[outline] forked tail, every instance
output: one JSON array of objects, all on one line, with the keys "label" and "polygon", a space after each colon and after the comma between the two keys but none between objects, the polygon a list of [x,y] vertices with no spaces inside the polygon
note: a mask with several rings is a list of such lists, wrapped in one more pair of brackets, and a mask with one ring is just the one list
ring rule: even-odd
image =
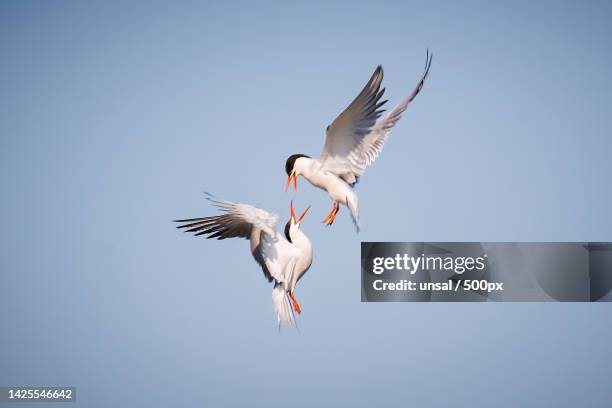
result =
[{"label": "forked tail", "polygon": [[282,284],[276,283],[274,288],[272,292],[272,297],[274,309],[277,315],[278,322],[279,326],[283,324],[291,326],[296,326],[295,318],[288,292],[284,288]]}]

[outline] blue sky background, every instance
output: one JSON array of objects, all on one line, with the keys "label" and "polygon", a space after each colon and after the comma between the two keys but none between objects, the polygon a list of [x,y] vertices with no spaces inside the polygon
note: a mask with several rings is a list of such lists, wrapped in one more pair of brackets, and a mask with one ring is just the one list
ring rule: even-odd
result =
[{"label": "blue sky background", "polygon": [[[75,385],[80,407],[131,406],[367,406],[386,404],[409,406],[609,406],[610,399],[612,320],[609,304],[360,304],[359,242],[380,240],[401,241],[612,241],[611,53],[610,49],[612,6],[607,2],[275,2],[13,2],[0,4],[0,189],[0,385]],[[331,207],[327,196],[300,179],[298,195],[283,192],[285,158],[293,153],[319,154],[326,127],[359,91],[377,64],[383,64],[391,106],[409,93],[421,74],[427,46],[435,53],[430,78],[394,131],[382,155],[358,185],[363,231],[357,236],[345,208],[331,229],[319,224]],[[276,330],[269,287],[251,258],[246,240],[206,241],[177,232],[170,219],[215,214],[203,198],[204,189],[225,198],[251,203],[279,213],[284,225],[291,197],[299,210],[313,206],[302,227],[314,243],[315,261],[296,292],[301,305],[300,332]]]}]

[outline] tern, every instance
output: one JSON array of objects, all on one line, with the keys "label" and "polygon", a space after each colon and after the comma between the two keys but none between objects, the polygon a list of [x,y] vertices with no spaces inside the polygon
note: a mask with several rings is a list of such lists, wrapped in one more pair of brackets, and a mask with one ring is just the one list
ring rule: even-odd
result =
[{"label": "tern", "polygon": [[358,198],[353,188],[365,171],[380,154],[391,129],[399,120],[409,104],[419,94],[428,75],[433,55],[427,51],[425,68],[420,80],[412,92],[396,107],[384,116],[382,107],[387,101],[380,101],[386,89],[380,89],[383,78],[383,68],[379,65],[363,89],[349,105],[326,129],[326,137],[323,149],[319,157],[314,159],[304,154],[293,154],[286,161],[285,168],[288,178],[285,187],[286,191],[293,181],[293,187],[297,192],[297,177],[302,176],[313,185],[327,192],[332,201],[332,210],[323,222],[330,226],[339,212],[341,204],[348,207],[358,232],[360,227],[359,218]]},{"label": "tern", "polygon": [[313,257],[312,245],[310,239],[301,231],[300,226],[303,219],[310,207],[306,208],[298,219],[295,214],[292,201],[290,205],[290,218],[284,229],[284,236],[278,231],[276,226],[278,215],[248,204],[243,204],[217,199],[209,193],[207,199],[225,214],[200,218],[174,220],[182,224],[177,227],[198,236],[205,235],[209,238],[225,239],[238,237],[250,239],[250,249],[253,256],[262,269],[265,276],[269,282],[275,282],[272,294],[274,309],[277,315],[278,323],[296,325],[294,312],[301,314],[300,306],[294,296],[294,291],[297,283],[309,269],[312,263]]}]

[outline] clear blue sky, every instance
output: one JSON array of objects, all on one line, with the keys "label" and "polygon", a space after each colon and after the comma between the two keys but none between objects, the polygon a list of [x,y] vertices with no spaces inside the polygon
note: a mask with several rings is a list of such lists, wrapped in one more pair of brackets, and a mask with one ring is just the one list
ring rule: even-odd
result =
[{"label": "clear blue sky", "polygon": [[[0,6],[0,225],[0,385],[76,385],[81,407],[138,406],[370,406],[384,404],[407,406],[606,406],[610,404],[612,317],[608,304],[360,304],[359,241],[541,241],[611,241],[612,63],[610,49],[612,6],[607,2],[327,2],[273,3],[4,1]],[[362,232],[357,236],[345,208],[331,229],[320,224],[330,208],[329,198],[300,179],[298,195],[283,192],[285,158],[293,153],[319,154],[326,126],[360,90],[377,64],[384,65],[390,106],[411,91],[421,73],[427,47],[435,53],[429,81],[392,134],[382,156],[360,181]],[[300,332],[276,331],[269,286],[250,257],[246,240],[209,241],[180,234],[169,221],[176,218],[216,214],[204,201],[203,190],[278,212],[285,223],[291,197],[299,210],[313,206],[302,227],[314,242],[315,260],[296,292],[301,305]]]}]

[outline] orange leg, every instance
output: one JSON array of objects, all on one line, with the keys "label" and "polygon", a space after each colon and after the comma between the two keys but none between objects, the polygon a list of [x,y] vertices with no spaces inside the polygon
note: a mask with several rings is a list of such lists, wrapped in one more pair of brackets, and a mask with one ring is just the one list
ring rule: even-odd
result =
[{"label": "orange leg", "polygon": [[338,212],[339,212],[340,206],[336,201],[335,202],[334,200],[332,209],[329,215],[322,221],[327,225],[332,225]]},{"label": "orange leg", "polygon": [[295,298],[293,294],[293,291],[289,291],[290,297],[293,303],[293,307],[296,313],[300,314],[301,313],[301,309]]}]

